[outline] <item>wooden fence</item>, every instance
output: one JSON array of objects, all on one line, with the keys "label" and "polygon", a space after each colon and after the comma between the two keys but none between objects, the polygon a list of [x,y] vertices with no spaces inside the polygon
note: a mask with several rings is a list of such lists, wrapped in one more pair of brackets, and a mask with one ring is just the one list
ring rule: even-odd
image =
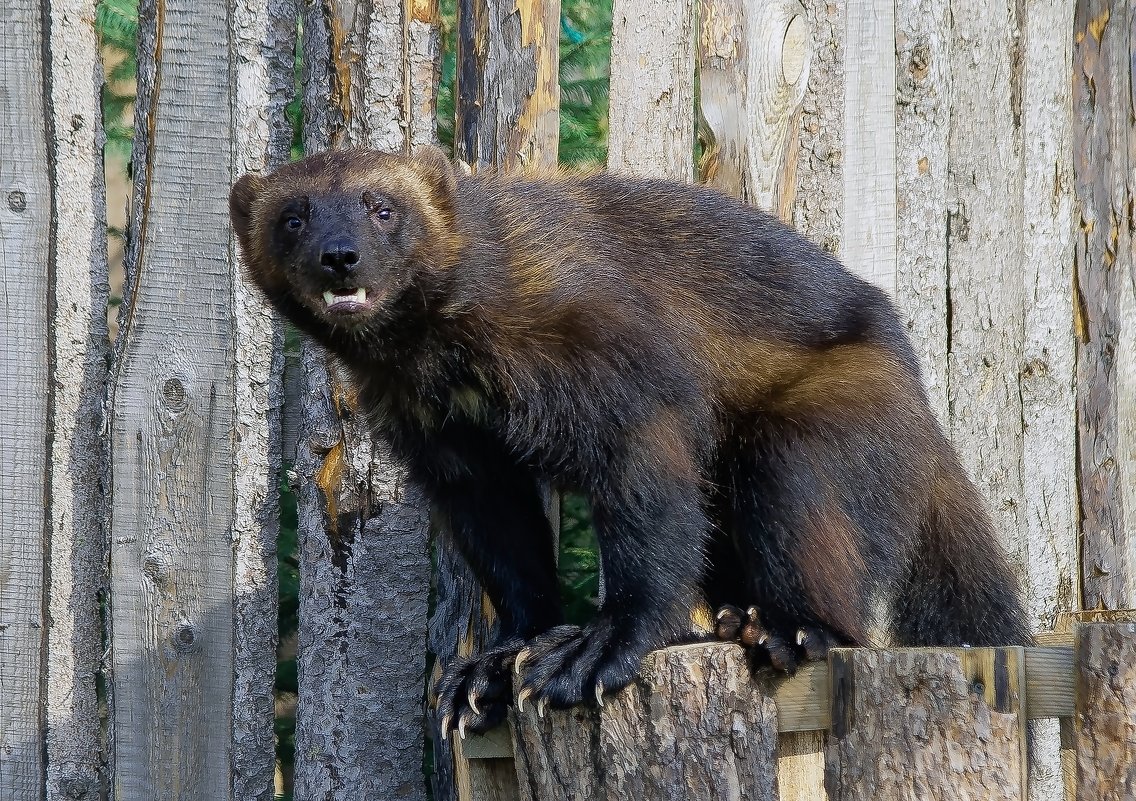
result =
[{"label": "wooden fence", "polygon": [[[435,609],[428,628],[428,512],[382,448],[365,433],[334,366],[309,344],[285,382],[281,325],[239,278],[224,202],[237,175],[288,159],[298,18],[303,24],[303,143],[310,150],[353,143],[396,150],[434,139],[440,16],[436,0],[226,0],[142,0],[126,287],[118,339],[109,346],[98,54],[92,0],[8,0],[0,59],[0,225],[5,339],[0,385],[0,799],[269,799],[273,793],[273,676],[275,671],[277,486],[286,461],[299,499],[302,576],[295,798],[424,798],[422,700],[427,646],[442,661],[477,647],[491,623],[477,587],[453,553],[438,552]],[[1136,285],[1133,246],[1133,6],[1128,0],[856,0],[614,0],[608,164],[624,171],[708,182],[773,210],[893,295],[917,345],[935,409],[985,496],[1024,582],[1034,628],[1049,629],[1061,611],[1136,606]],[[459,0],[456,157],[472,167],[552,164],[556,153],[558,0]],[[1132,708],[1130,640],[1100,637],[1078,655],[1079,677],[1108,673],[1112,696],[1085,677],[1076,725],[1078,765],[1132,782]],[[859,728],[863,664],[890,656],[837,656],[856,679],[829,745],[831,797],[858,797],[844,786],[874,738]],[[1033,706],[1029,651],[1005,655],[1005,664],[1025,665],[1025,700],[943,694],[990,731],[996,713],[1014,713],[999,759],[1020,759],[1020,729]],[[780,798],[821,798],[818,782],[783,778],[824,769],[820,726],[778,736]],[[1031,800],[1061,797],[1061,738],[1056,717],[1032,723]],[[434,798],[470,797],[492,760],[467,760],[431,733]],[[737,685],[754,706],[728,718],[773,760],[767,697]],[[925,748],[890,768],[911,777]],[[282,435],[281,417],[299,422],[295,441]],[[999,791],[1012,794],[1021,762]],[[946,654],[928,661],[955,670]]]}]

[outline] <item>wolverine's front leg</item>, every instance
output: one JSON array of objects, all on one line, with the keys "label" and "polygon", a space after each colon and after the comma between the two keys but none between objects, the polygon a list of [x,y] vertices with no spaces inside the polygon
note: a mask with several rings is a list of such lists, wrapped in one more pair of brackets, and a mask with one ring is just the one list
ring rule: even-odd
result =
[{"label": "wolverine's front leg", "polygon": [[517,657],[516,669],[523,681],[517,698],[521,704],[531,698],[541,712],[546,705],[561,709],[593,698],[601,705],[604,692],[620,690],[635,677],[646,653],[689,635],[691,608],[705,563],[704,542],[708,524],[703,512],[701,488],[693,471],[673,463],[662,463],[658,451],[639,453],[607,476],[591,499],[606,586],[606,598],[595,619],[585,626],[559,626],[529,642]]},{"label": "wolverine's front leg", "polygon": [[502,721],[511,695],[514,658],[527,639],[562,622],[551,530],[534,477],[514,466],[501,462],[482,462],[463,479],[446,481],[430,491],[453,539],[493,603],[499,621],[497,637],[481,653],[449,663],[436,686],[437,708],[443,735],[456,728],[462,731],[484,731]]}]

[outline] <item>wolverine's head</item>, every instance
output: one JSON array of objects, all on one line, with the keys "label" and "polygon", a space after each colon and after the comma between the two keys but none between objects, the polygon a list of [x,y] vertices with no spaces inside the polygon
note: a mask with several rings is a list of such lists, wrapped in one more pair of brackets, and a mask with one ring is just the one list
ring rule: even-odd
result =
[{"label": "wolverine's head", "polygon": [[229,210],[250,278],[285,312],[334,326],[353,327],[384,316],[423,274],[445,270],[458,251],[453,223],[453,202],[457,178],[442,151],[430,146],[409,157],[359,150],[324,152],[281,167],[268,176],[246,174],[232,187]]}]

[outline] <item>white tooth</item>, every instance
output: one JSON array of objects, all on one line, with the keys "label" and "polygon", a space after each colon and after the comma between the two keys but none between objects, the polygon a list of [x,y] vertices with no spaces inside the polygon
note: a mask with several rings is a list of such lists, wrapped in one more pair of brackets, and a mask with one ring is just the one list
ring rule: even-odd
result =
[{"label": "white tooth", "polygon": [[331,291],[325,291],[323,294],[323,298],[327,306],[330,306],[334,304],[336,297]]},{"label": "white tooth", "polygon": [[366,289],[361,287],[356,290],[355,295],[355,301],[359,303],[366,303]]}]

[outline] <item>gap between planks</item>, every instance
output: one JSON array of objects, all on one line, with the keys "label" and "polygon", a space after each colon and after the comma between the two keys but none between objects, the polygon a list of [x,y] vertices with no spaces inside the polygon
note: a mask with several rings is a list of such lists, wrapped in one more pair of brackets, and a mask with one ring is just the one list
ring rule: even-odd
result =
[{"label": "gap between planks", "polygon": [[[1025,689],[1025,709],[1029,720],[1072,716],[1074,709],[1074,682],[1073,649],[1071,645],[1024,647],[1026,684]],[[777,681],[772,694],[778,709],[778,733],[828,730],[830,723],[829,668],[827,661],[805,664],[795,675]],[[507,724],[481,735],[471,735],[461,743],[462,754],[468,759],[489,759],[512,758],[513,754],[510,730]],[[941,650],[937,649],[909,649],[914,650]]]}]

